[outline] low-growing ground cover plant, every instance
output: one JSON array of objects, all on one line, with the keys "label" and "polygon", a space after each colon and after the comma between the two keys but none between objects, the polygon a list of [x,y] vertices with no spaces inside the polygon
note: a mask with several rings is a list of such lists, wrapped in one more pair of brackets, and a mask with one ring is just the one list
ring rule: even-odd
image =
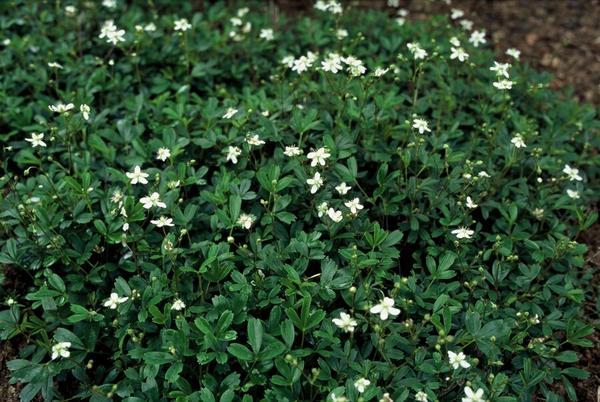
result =
[{"label": "low-growing ground cover plant", "polygon": [[352,9],[334,1],[318,1],[309,15],[286,17],[264,2],[216,3],[196,11],[189,2],[105,0],[101,2],[6,2],[2,4],[1,88],[2,194],[0,262],[22,285],[1,290],[6,306],[0,313],[0,337],[26,339],[18,359],[9,362],[13,381],[23,383],[22,401],[41,395],[44,400],[204,401],[490,401],[563,400],[556,386],[562,386],[568,399],[577,399],[572,384],[588,374],[576,367],[578,347],[590,347],[591,324],[583,314],[591,273],[584,268],[585,246],[576,239],[598,216],[586,206],[598,198],[598,123],[594,109],[564,99],[547,88],[548,78],[521,65],[516,48],[498,56],[486,48],[486,32],[471,25],[459,10],[421,22],[409,22],[402,10],[389,13]]}]

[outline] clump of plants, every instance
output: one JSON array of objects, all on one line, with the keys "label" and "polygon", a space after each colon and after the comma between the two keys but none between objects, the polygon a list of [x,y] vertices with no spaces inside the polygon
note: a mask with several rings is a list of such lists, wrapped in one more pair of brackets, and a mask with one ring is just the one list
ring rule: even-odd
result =
[{"label": "clump of plants", "polygon": [[591,274],[584,266],[586,247],[577,237],[598,218],[587,205],[598,199],[598,121],[593,108],[577,104],[548,89],[549,79],[521,64],[516,48],[499,55],[488,49],[486,35],[458,12],[413,23],[403,10],[369,11],[330,1],[317,1],[309,14],[285,17],[267,2],[242,2],[236,7],[219,2],[194,10],[195,2],[154,1],[38,2],[12,0],[1,4],[0,111],[3,170],[0,213],[3,310],[0,314],[0,338],[23,343],[18,358],[9,362],[13,383],[22,383],[21,400],[161,401],[464,401],[577,400],[573,384],[589,374],[577,367],[578,348],[591,346],[592,318],[583,315]]}]

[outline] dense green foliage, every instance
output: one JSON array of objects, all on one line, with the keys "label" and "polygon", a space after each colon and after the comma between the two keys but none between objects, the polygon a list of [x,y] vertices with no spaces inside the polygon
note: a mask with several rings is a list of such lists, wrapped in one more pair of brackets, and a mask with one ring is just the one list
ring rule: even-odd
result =
[{"label": "dense green foliage", "polygon": [[598,217],[585,206],[598,199],[598,123],[594,109],[566,100],[548,89],[548,79],[508,56],[497,56],[470,33],[444,16],[405,24],[386,13],[345,8],[341,14],[330,3],[303,16],[284,17],[262,2],[248,4],[248,13],[220,2],[199,12],[186,1],[118,1],[114,8],[100,2],[6,1],[1,3],[0,87],[1,161],[0,263],[4,266],[0,339],[26,339],[19,358],[8,363],[15,381],[23,382],[22,401],[41,395],[47,400],[202,401],[390,400],[457,401],[473,392],[472,401],[562,400],[552,383],[562,383],[569,399],[576,399],[572,382],[586,377],[573,348],[591,346],[592,327],[582,313],[591,275],[584,268],[585,246],[576,240]]}]

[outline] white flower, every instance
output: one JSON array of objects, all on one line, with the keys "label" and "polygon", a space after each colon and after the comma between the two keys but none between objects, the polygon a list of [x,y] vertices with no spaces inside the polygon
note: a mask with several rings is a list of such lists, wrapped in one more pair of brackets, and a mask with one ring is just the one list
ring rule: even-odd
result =
[{"label": "white flower", "polygon": [[377,67],[373,73],[375,77],[380,77],[387,73],[389,70],[389,68],[387,68]]},{"label": "white flower", "polygon": [[237,10],[237,15],[239,18],[243,18],[249,11],[249,8],[247,7],[243,7]]},{"label": "white flower", "polygon": [[260,32],[259,37],[267,41],[271,41],[274,40],[274,33],[273,29],[268,28],[266,29],[262,29]]},{"label": "white flower", "polygon": [[318,217],[321,217],[328,213],[328,204],[327,202],[323,202],[317,206],[317,211]]},{"label": "white flower", "polygon": [[238,160],[237,157],[241,155],[241,149],[237,147],[233,146],[229,146],[228,148],[226,160],[230,161],[234,164],[237,164]]},{"label": "white flower", "polygon": [[63,69],[63,66],[56,62],[49,62],[48,64],[47,62],[48,67],[58,69]]},{"label": "white flower", "polygon": [[469,55],[466,53],[462,47],[452,47],[451,49],[451,53],[450,58],[453,59],[457,59],[461,62],[463,62],[468,59]]},{"label": "white flower", "polygon": [[249,145],[254,146],[259,146],[265,144],[265,141],[261,140],[257,134],[253,134],[255,135],[249,135],[246,137],[246,141]]},{"label": "white flower", "polygon": [[329,218],[333,221],[337,223],[341,222],[343,218],[343,216],[342,212],[333,208],[329,208],[327,212]]},{"label": "white flower", "polygon": [[226,110],[226,111],[224,115],[221,117],[224,119],[231,119],[238,111],[237,109],[230,107]]},{"label": "white flower", "polygon": [[336,32],[336,36],[338,40],[341,40],[347,37],[348,35],[348,31],[345,29],[338,29]]},{"label": "white flower", "polygon": [[242,227],[247,230],[249,230],[254,222],[255,222],[256,218],[257,217],[252,214],[246,214],[244,213],[239,216],[237,223],[238,224]]},{"label": "white flower", "polygon": [[393,307],[394,303],[393,299],[388,297],[384,297],[380,302],[380,303],[370,308],[370,313],[375,314],[379,314],[381,320],[386,321],[389,315],[396,316],[400,314],[400,309]]},{"label": "white flower", "polygon": [[343,69],[341,62],[342,58],[338,55],[334,53],[330,53],[326,59],[321,62],[321,67],[323,71],[330,72],[335,74]]},{"label": "white flower", "polygon": [[149,209],[155,206],[159,208],[166,208],[166,204],[165,203],[160,201],[160,194],[157,192],[153,192],[151,195],[144,197],[141,198],[140,201],[145,209]]},{"label": "white flower", "polygon": [[67,348],[71,347],[71,342],[58,342],[52,346],[52,350],[51,359],[54,360],[58,358],[59,356],[64,358],[68,358],[70,356],[70,352]]},{"label": "white flower", "polygon": [[234,26],[241,26],[243,23],[242,19],[238,17],[232,17],[234,18],[230,18],[230,23]]},{"label": "white flower", "polygon": [[466,356],[463,352],[459,352],[458,354],[448,350],[448,354],[449,362],[453,367],[454,369],[458,369],[459,367],[468,368],[470,367],[470,365],[466,360]]},{"label": "white flower", "polygon": [[398,0],[388,0],[387,2],[387,6],[396,8],[400,6],[400,1]]},{"label": "white flower", "polygon": [[172,218],[168,218],[164,216],[160,216],[159,219],[149,221],[151,222],[151,223],[160,228],[160,227],[167,226],[171,227],[174,226]]},{"label": "white flower", "polygon": [[108,307],[111,309],[115,309],[117,308],[119,304],[126,302],[128,299],[128,297],[121,297],[116,293],[111,293],[109,298],[103,303],[104,307]]},{"label": "white flower", "polygon": [[423,134],[425,132],[429,132],[431,131],[426,120],[419,118],[414,118],[412,127],[418,130],[419,134]]},{"label": "white flower", "polygon": [[568,189],[566,191],[568,196],[573,199],[579,199],[580,197],[580,196],[579,192],[574,190]]},{"label": "white flower", "polygon": [[185,303],[180,299],[176,299],[171,307],[171,311],[172,310],[180,311],[186,307]]},{"label": "white flower", "polygon": [[13,306],[12,305],[16,304],[16,302],[13,298],[9,298],[6,300],[6,304],[9,306]]},{"label": "white flower", "polygon": [[404,17],[397,17],[395,20],[398,26],[403,26],[405,24],[406,20]]},{"label": "white flower", "polygon": [[27,138],[24,140],[31,143],[33,148],[38,147],[45,147],[48,145],[43,141],[44,135],[44,133],[31,133],[31,138]]},{"label": "white flower", "polygon": [[74,105],[71,103],[67,104],[59,103],[55,105],[50,105],[48,106],[51,111],[58,113],[65,113],[74,108]]},{"label": "white flower", "polygon": [[514,59],[518,60],[520,56],[520,50],[514,48],[510,48],[506,50],[506,54],[509,56],[513,57]]},{"label": "white flower", "polygon": [[412,53],[415,60],[424,59],[429,54],[423,49],[422,49],[418,43],[408,43],[407,46],[410,52]]},{"label": "white flower", "polygon": [[455,235],[458,239],[464,239],[462,238],[470,239],[474,233],[474,231],[469,229],[466,227],[459,227],[458,229],[452,230],[452,232],[451,233]]},{"label": "white flower", "polygon": [[469,387],[468,386],[464,388],[464,390],[466,397],[462,397],[462,402],[486,402],[483,398],[484,390],[480,388],[475,392]]},{"label": "white flower", "polygon": [[147,24],[143,27],[144,31],[148,32],[152,32],[156,31],[156,26],[153,22]]},{"label": "white flower", "polygon": [[296,146],[286,146],[284,151],[283,154],[289,157],[298,156],[302,154],[303,152],[301,149]]},{"label": "white flower", "polygon": [[124,36],[125,32],[124,30],[119,30],[112,20],[108,20],[103,24],[101,28],[101,32],[99,36],[100,39],[106,38],[107,43],[111,43],[111,44],[115,45],[119,42],[125,42]]},{"label": "white flower", "polygon": [[342,61],[348,66],[347,70],[349,71],[352,76],[357,77],[363,75],[366,71],[366,67],[364,66],[362,61],[352,56],[349,56],[342,59]]},{"label": "white flower", "polygon": [[336,318],[332,319],[333,323],[338,327],[342,329],[345,332],[354,332],[355,327],[358,325],[356,320],[354,319],[348,314],[344,312],[340,312],[340,318]]},{"label": "white flower", "polygon": [[575,168],[571,168],[569,165],[565,165],[564,169],[561,171],[564,173],[568,176],[570,181],[582,181],[583,179],[579,174],[579,169]]},{"label": "white flower", "polygon": [[397,9],[397,14],[402,17],[404,17],[408,16],[409,12],[407,9],[399,9],[398,11]]},{"label": "white flower", "polygon": [[466,204],[467,208],[474,209],[478,207],[478,205],[474,203],[470,196],[467,196],[466,199]]},{"label": "white flower", "polygon": [[454,36],[449,40],[449,41],[452,46],[456,47],[460,47],[460,42],[458,38]]},{"label": "white flower", "polygon": [[500,77],[501,76],[506,77],[504,78],[509,78],[509,76],[508,69],[512,66],[508,63],[499,63],[495,61],[494,62],[494,66],[490,67],[490,70],[496,73],[496,76]]},{"label": "white flower", "polygon": [[103,0],[102,3],[103,6],[107,8],[114,8],[118,5],[117,4],[116,0]]},{"label": "white flower", "polygon": [[507,90],[511,89],[514,84],[514,81],[506,80],[499,80],[501,81],[494,82],[493,85],[495,87],[498,89],[503,90]]},{"label": "white flower", "polygon": [[77,10],[75,6],[70,5],[65,7],[65,13],[70,16],[72,16],[76,14]]},{"label": "white flower", "polygon": [[171,156],[171,152],[170,149],[162,147],[161,147],[157,150],[156,159],[163,161],[165,161]]},{"label": "white flower", "polygon": [[459,22],[459,23],[464,30],[470,31],[473,27],[473,22],[467,19],[464,19]]},{"label": "white flower", "polygon": [[123,224],[122,229],[124,232],[128,231],[130,226],[129,223],[128,224],[127,222]]},{"label": "white flower", "polygon": [[384,393],[382,397],[379,401],[380,402],[395,402],[391,398],[389,393]]},{"label": "white flower", "polygon": [[517,134],[511,139],[511,143],[517,148],[525,148],[526,146],[526,145],[521,134]]},{"label": "white flower", "polygon": [[335,189],[340,195],[344,195],[348,193],[348,192],[351,188],[352,187],[348,186],[347,185],[344,181],[337,186],[336,185]]},{"label": "white flower", "polygon": [[352,214],[357,214],[359,210],[363,210],[364,206],[360,204],[360,202],[359,198],[354,198],[353,200],[349,201],[344,204],[347,208],[349,208]]},{"label": "white flower", "polygon": [[303,72],[308,70],[312,65],[313,62],[307,57],[306,56],[302,56],[299,58],[294,60],[293,66],[291,67],[293,72],[294,71],[299,74]]},{"label": "white flower", "polygon": [[464,12],[462,10],[453,8],[451,11],[451,19],[455,20],[456,19],[462,18],[464,16]]},{"label": "white flower", "polygon": [[140,167],[139,165],[136,165],[133,172],[127,172],[126,175],[130,180],[131,178],[131,184],[138,184],[136,183],[146,184],[148,183],[147,178],[149,174],[143,172]]},{"label": "white flower", "polygon": [[355,387],[359,393],[363,393],[365,392],[365,388],[369,386],[371,383],[368,379],[364,378],[359,378],[354,384]]},{"label": "white flower", "polygon": [[478,47],[480,43],[481,44],[485,44],[486,42],[485,35],[485,31],[481,31],[475,30],[477,31],[473,31],[469,39],[469,41],[474,47]]},{"label": "white flower", "polygon": [[83,119],[87,121],[89,120],[89,114],[91,110],[89,106],[86,104],[81,104],[79,109],[82,114]]},{"label": "white flower", "polygon": [[428,397],[426,393],[422,391],[418,391],[415,395],[415,400],[418,402],[428,402]]},{"label": "white flower", "polygon": [[184,32],[192,28],[192,26],[188,21],[186,18],[181,18],[181,19],[174,21],[174,30],[176,31],[180,31]]},{"label": "white flower", "polygon": [[489,178],[490,176],[486,171],[482,171],[478,173],[478,176],[481,178]]},{"label": "white flower", "polygon": [[311,187],[310,193],[312,194],[316,193],[319,188],[323,185],[323,180],[319,172],[316,172],[313,178],[306,179],[306,183]]},{"label": "white flower", "polygon": [[293,56],[289,55],[287,56],[285,56],[281,61],[281,63],[285,65],[289,68],[292,68],[294,64],[295,59]]},{"label": "white flower", "polygon": [[331,155],[324,146],[314,151],[312,151],[307,154],[307,158],[311,160],[311,166],[314,167],[320,164],[321,166],[325,166],[326,162],[326,158],[327,160]]}]

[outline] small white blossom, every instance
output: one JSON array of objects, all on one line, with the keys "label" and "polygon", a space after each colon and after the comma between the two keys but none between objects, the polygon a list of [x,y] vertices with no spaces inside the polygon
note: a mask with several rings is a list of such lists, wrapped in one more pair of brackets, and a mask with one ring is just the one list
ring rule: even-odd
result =
[{"label": "small white blossom", "polygon": [[117,5],[117,4],[116,0],[103,0],[102,3],[103,6],[107,8],[111,8],[111,9],[116,7]]},{"label": "small white blossom", "polygon": [[244,228],[244,229],[249,230],[254,222],[255,222],[256,218],[257,217],[252,214],[248,214],[242,213],[239,217],[237,221],[237,224]]},{"label": "small white blossom", "polygon": [[89,120],[91,108],[86,104],[81,104],[79,109],[82,114],[83,119],[86,121],[88,121]]},{"label": "small white blossom", "polygon": [[380,319],[384,321],[388,319],[389,315],[396,316],[400,314],[400,309],[393,307],[394,303],[393,299],[388,297],[384,297],[380,302],[380,303],[370,308],[370,313],[375,314],[379,314]]},{"label": "small white blossom", "polygon": [[451,16],[450,16],[453,20],[461,18],[464,16],[464,12],[463,11],[459,9],[453,8],[451,11]]},{"label": "small white blossom", "polygon": [[419,134],[422,134],[426,132],[430,132],[431,131],[426,120],[419,118],[414,118],[412,127],[418,130]]},{"label": "small white blossom", "polygon": [[482,171],[478,173],[478,176],[481,178],[489,178],[490,176],[486,171]]},{"label": "small white blossom", "polygon": [[466,227],[458,227],[460,228],[451,231],[451,233],[455,235],[458,239],[470,239],[474,233],[474,231],[469,229]]},{"label": "small white blossom", "polygon": [[509,56],[513,57],[514,59],[519,60],[521,52],[520,51],[520,50],[513,48],[511,48],[506,50],[506,54]]},{"label": "small white blossom", "polygon": [[258,135],[256,134],[252,135],[249,135],[246,137],[246,141],[249,145],[254,146],[259,146],[265,144],[265,141],[260,139]]},{"label": "small white blossom", "polygon": [[472,209],[474,209],[478,207],[479,206],[475,203],[473,201],[470,196],[467,196],[466,199],[466,204],[467,208]]},{"label": "small white blossom", "polygon": [[336,185],[335,189],[340,195],[344,195],[348,193],[348,192],[351,188],[352,187],[348,186],[347,185],[344,181],[337,186]]},{"label": "small white blossom", "polygon": [[345,29],[338,29],[336,32],[336,36],[338,40],[341,40],[347,37],[348,35],[348,31]]},{"label": "small white blossom", "polygon": [[327,212],[329,218],[333,221],[337,223],[341,222],[343,218],[343,216],[342,212],[333,208],[329,208]]},{"label": "small white blossom", "polygon": [[562,171],[564,173],[568,176],[570,181],[582,181],[583,179],[579,174],[579,169],[575,168],[571,168],[569,165],[565,165]]},{"label": "small white blossom", "polygon": [[128,297],[121,297],[116,293],[111,293],[110,297],[103,303],[104,307],[108,307],[111,309],[115,309],[117,308],[119,304],[126,302],[128,299]]},{"label": "small white blossom", "polygon": [[468,368],[470,367],[470,365],[466,360],[466,355],[462,352],[457,353],[450,351],[448,351],[448,356],[449,362],[453,367],[454,369],[458,369],[459,367]]},{"label": "small white blossom", "polygon": [[238,111],[237,109],[230,107],[226,110],[226,111],[224,115],[221,117],[224,119],[231,119]]},{"label": "small white blossom", "polygon": [[386,74],[389,70],[389,68],[387,68],[377,67],[374,72],[373,75],[376,77],[380,77]]},{"label": "small white blossom", "polygon": [[481,31],[475,30],[477,31],[473,31],[469,39],[469,41],[474,47],[478,47],[481,44],[485,44],[486,42],[485,35],[485,31]]},{"label": "small white blossom", "polygon": [[30,142],[33,148],[38,147],[45,147],[48,145],[43,141],[44,135],[44,133],[31,133],[31,138],[26,138],[25,141]]},{"label": "small white blossom", "polygon": [[323,185],[323,180],[319,172],[316,172],[313,177],[306,180],[306,182],[311,188],[310,192],[313,194],[317,192],[319,188]]},{"label": "small white blossom", "polygon": [[185,303],[180,299],[176,299],[171,307],[171,310],[180,311],[186,307]]},{"label": "small white blossom", "polygon": [[508,80],[499,80],[501,81],[494,82],[493,85],[495,87],[498,89],[503,90],[510,90],[514,84],[514,81]]},{"label": "small white blossom", "polygon": [[321,70],[335,74],[343,69],[342,63],[342,58],[338,55],[334,53],[330,53],[326,59],[322,60],[321,65]]},{"label": "small white blossom", "polygon": [[285,65],[289,68],[292,68],[294,64],[295,59],[293,56],[289,55],[287,56],[285,56],[281,61],[281,63]]},{"label": "small white blossom", "polygon": [[387,2],[387,6],[396,8],[400,6],[400,0],[388,0]]},{"label": "small white blossom", "polygon": [[344,312],[340,312],[340,318],[336,318],[332,319],[332,320],[334,324],[345,332],[354,332],[355,327],[358,325],[357,321],[354,319],[348,314]]},{"label": "small white blossom", "polygon": [[418,402],[428,402],[428,397],[426,393],[422,391],[418,391],[415,395],[415,400]]},{"label": "small white blossom", "polygon": [[453,59],[457,59],[461,62],[463,62],[469,58],[468,52],[467,54],[462,47],[452,47],[451,49],[451,53],[450,58]]},{"label": "small white blossom", "polygon": [[353,200],[349,201],[344,204],[347,208],[349,208],[352,214],[357,215],[358,211],[363,209],[365,207],[364,206],[360,204],[360,202],[359,198],[354,198]]},{"label": "small white blossom", "polygon": [[473,23],[472,21],[467,19],[464,19],[459,22],[459,23],[464,30],[470,31],[473,27]]},{"label": "small white blossom", "polygon": [[500,77],[509,78],[509,76],[508,69],[512,66],[508,63],[499,63],[495,61],[494,62],[494,66],[490,67],[490,70],[496,73],[496,76]]},{"label": "small white blossom", "polygon": [[60,64],[56,62],[51,62],[47,63],[48,67],[58,69],[63,69],[63,66]]},{"label": "small white blossom", "polygon": [[160,201],[160,195],[158,192],[154,192],[148,196],[144,197],[141,198],[140,201],[145,209],[149,209],[153,207],[164,208],[166,208],[166,204],[164,202]]},{"label": "small white blossom", "polygon": [[312,151],[307,154],[307,158],[311,160],[311,166],[314,167],[318,165],[325,166],[326,162],[326,161],[331,155],[324,146],[314,151]]},{"label": "small white blossom", "polygon": [[51,359],[54,360],[58,358],[59,356],[65,358],[66,358],[70,357],[70,353],[69,349],[71,346],[71,342],[58,342],[52,346],[52,350]]},{"label": "small white blossom", "polygon": [[143,27],[144,31],[149,32],[153,32],[157,29],[155,24],[151,22],[147,24]]},{"label": "small white blossom", "polygon": [[172,218],[168,218],[164,216],[160,216],[159,218],[155,220],[151,220],[150,222],[156,226],[160,228],[161,227],[167,226],[170,227],[174,226]]},{"label": "small white blossom", "polygon": [[67,104],[59,103],[55,105],[50,105],[48,106],[49,110],[50,110],[57,113],[65,113],[69,111],[75,107],[72,103]]},{"label": "small white blossom", "polygon": [[368,387],[371,383],[368,379],[364,378],[359,378],[354,384],[355,387],[359,393],[364,393],[367,386]]},{"label": "small white blossom", "polygon": [[65,7],[65,13],[69,16],[73,16],[76,14],[77,10],[77,9],[75,6],[69,5]]},{"label": "small white blossom", "polygon": [[100,39],[106,38],[107,43],[111,43],[111,44],[115,45],[119,42],[125,42],[124,36],[126,31],[117,28],[117,27],[112,20],[108,20],[103,24],[101,28],[101,32],[99,36]]},{"label": "small white blossom", "polygon": [[142,184],[146,184],[148,183],[147,178],[149,174],[143,172],[140,167],[139,165],[136,165],[133,172],[127,172],[126,175],[129,179],[131,179],[130,183],[133,184],[141,183]]},{"label": "small white blossom", "polygon": [[296,146],[286,146],[284,152],[283,152],[286,156],[290,157],[302,155],[303,151],[299,148]]},{"label": "small white blossom", "polygon": [[418,43],[408,43],[407,46],[410,52],[412,53],[415,60],[424,59],[429,54],[423,49],[422,49]]},{"label": "small white blossom", "polygon": [[294,64],[291,68],[293,72],[294,71],[299,74],[306,71],[311,67],[312,67],[313,62],[306,56],[302,56],[299,58],[294,60]]},{"label": "small white blossom", "polygon": [[475,392],[469,386],[465,386],[464,390],[466,397],[462,397],[462,402],[485,402],[485,399],[483,398],[484,390],[480,388]]},{"label": "small white blossom", "polygon": [[568,196],[572,199],[579,199],[580,197],[580,196],[579,192],[574,190],[568,189],[566,191]]},{"label": "small white blossom", "polygon": [[327,214],[328,210],[328,204],[327,202],[323,202],[317,206],[317,213],[319,218]]},{"label": "small white blossom", "polygon": [[266,29],[262,29],[260,32],[259,36],[260,38],[265,40],[266,41],[270,41],[274,40],[274,33],[273,29],[268,28]]},{"label": "small white blossom", "polygon": [[229,146],[228,149],[226,159],[227,161],[231,161],[234,165],[238,163],[238,156],[240,156],[242,151],[241,150],[241,149],[235,146]]},{"label": "small white blossom", "polygon": [[192,26],[188,21],[186,18],[182,18],[175,21],[174,22],[174,30],[176,31],[180,31],[184,32],[192,28]]},{"label": "small white blossom", "polygon": [[171,152],[170,149],[162,147],[161,147],[157,150],[156,159],[163,161],[165,161],[171,156]]},{"label": "small white blossom", "polygon": [[366,72],[366,68],[361,60],[358,59],[352,56],[349,56],[342,59],[342,61],[348,66],[347,70],[352,76],[357,77],[362,75]]},{"label": "small white blossom", "polygon": [[511,143],[517,148],[525,148],[526,146],[526,145],[521,134],[517,134],[511,139]]}]

